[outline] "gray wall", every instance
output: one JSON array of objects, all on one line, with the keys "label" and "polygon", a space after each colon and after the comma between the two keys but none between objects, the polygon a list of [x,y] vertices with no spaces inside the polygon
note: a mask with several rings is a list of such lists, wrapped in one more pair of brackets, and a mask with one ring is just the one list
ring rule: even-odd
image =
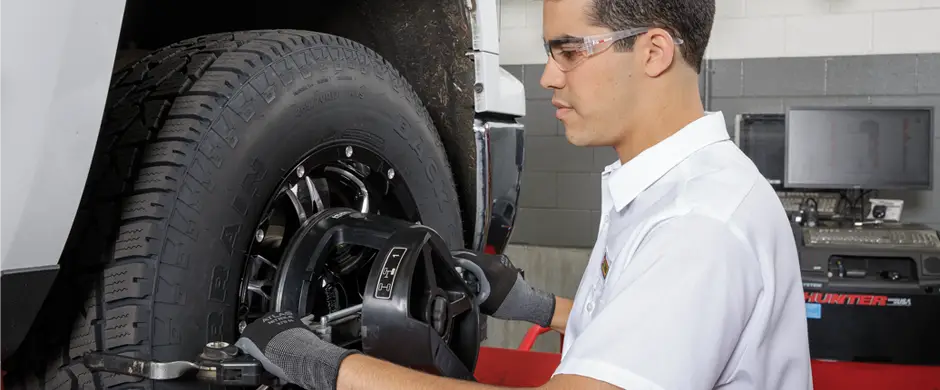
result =
[{"label": "gray wall", "polygon": [[[731,132],[734,116],[739,113],[782,113],[790,105],[933,105],[940,116],[940,54],[717,60],[712,62],[710,86],[708,90],[710,110],[723,112]],[[524,81],[527,93],[526,138],[526,157],[517,227],[512,237],[512,243],[564,247],[590,247],[594,241],[600,216],[600,171],[617,157],[610,148],[580,148],[568,144],[550,103],[551,91],[542,88],[538,83],[544,64],[532,65],[507,65],[503,67]],[[911,222],[924,222],[940,230],[940,169],[934,168],[934,191],[879,191],[878,197],[905,199],[904,219]],[[940,161],[940,120],[935,118],[934,148],[935,164]]]},{"label": "gray wall", "polygon": [[712,61],[710,89],[710,110],[723,112],[731,133],[735,114],[743,113],[783,113],[787,107],[802,105],[835,106],[935,106],[933,150],[934,154],[934,191],[877,191],[875,196],[905,200],[902,220],[925,223],[940,230],[940,169],[936,168],[940,160],[940,121],[936,117],[940,112],[940,54],[899,55],[723,60]]},{"label": "gray wall", "polygon": [[522,120],[526,127],[526,149],[519,214],[511,240],[516,243],[564,247],[589,247],[593,245],[600,218],[600,171],[616,159],[616,155],[611,148],[583,148],[570,145],[564,135],[564,129],[554,115],[555,108],[550,103],[552,93],[538,85],[544,64],[538,65],[504,65],[503,67],[523,81],[526,89],[527,101],[526,117]]}]

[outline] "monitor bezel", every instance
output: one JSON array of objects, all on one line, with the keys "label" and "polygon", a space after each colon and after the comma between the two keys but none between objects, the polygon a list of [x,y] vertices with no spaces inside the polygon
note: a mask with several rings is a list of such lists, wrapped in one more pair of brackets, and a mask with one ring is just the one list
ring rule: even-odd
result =
[{"label": "monitor bezel", "polygon": [[[773,121],[781,120],[784,127],[784,154],[786,154],[786,134],[787,130],[785,113],[779,112],[750,112],[737,114],[735,120],[735,144],[750,160],[751,158],[745,150],[741,148],[741,137],[742,133],[751,131],[750,130],[744,131],[744,122]],[[776,190],[782,190],[786,188],[784,183],[785,175],[785,170],[783,176],[777,179],[764,177],[771,185]],[[785,160],[784,163],[784,170],[786,169]]]},{"label": "monitor bezel", "polygon": [[[785,127],[784,178],[783,183],[785,188],[828,189],[855,190],[902,190],[929,191],[934,189],[934,155],[936,151],[934,147],[936,118],[935,117],[936,108],[932,106],[904,105],[883,105],[877,106],[794,106],[785,108]],[[866,187],[862,185],[845,183],[835,184],[795,183],[790,180],[790,140],[791,136],[790,127],[790,115],[793,110],[802,111],[831,111],[835,110],[842,111],[866,111],[889,110],[926,110],[929,116],[928,137],[930,141],[928,157],[928,180],[925,186],[882,185],[874,187]]]}]

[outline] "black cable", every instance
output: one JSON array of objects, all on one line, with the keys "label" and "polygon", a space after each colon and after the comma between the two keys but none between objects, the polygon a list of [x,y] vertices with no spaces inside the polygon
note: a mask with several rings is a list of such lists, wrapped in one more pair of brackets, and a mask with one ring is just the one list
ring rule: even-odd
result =
[{"label": "black cable", "polygon": [[853,192],[856,190],[844,190],[840,191],[841,199],[844,201],[842,205],[842,214],[845,216],[850,218],[853,222],[864,221],[865,217],[865,196],[872,194],[875,190],[858,190],[858,196],[851,196],[850,191]]},{"label": "black cable", "polygon": [[858,199],[850,195],[852,190],[840,190],[841,209],[840,213],[843,219],[848,219],[854,222],[856,218],[855,207]]},{"label": "black cable", "polygon": [[859,221],[865,221],[865,196],[871,194],[874,190],[865,190],[860,193],[858,200],[858,211]]},{"label": "black cable", "polygon": [[807,206],[809,201],[812,201],[812,207],[817,210],[818,210],[818,204],[817,200],[812,197],[805,197],[801,203],[800,207],[801,209],[806,206]]},{"label": "black cable", "polygon": [[[801,203],[799,212],[801,216],[801,226],[808,223],[810,227],[811,226],[815,226],[819,217],[818,212],[818,202],[815,198],[811,197],[805,197]],[[812,203],[811,208],[807,208],[810,202]]]}]

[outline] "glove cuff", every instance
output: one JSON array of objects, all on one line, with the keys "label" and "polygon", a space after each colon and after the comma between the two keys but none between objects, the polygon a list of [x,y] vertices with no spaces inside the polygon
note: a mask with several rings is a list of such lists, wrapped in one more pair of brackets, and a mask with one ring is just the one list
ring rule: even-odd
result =
[{"label": "glove cuff", "polygon": [[526,321],[544,327],[549,327],[554,314],[555,304],[555,295],[551,293],[534,287],[530,285],[523,279],[521,275],[518,275],[516,281],[500,306],[493,314],[494,317],[506,320],[513,320]]}]

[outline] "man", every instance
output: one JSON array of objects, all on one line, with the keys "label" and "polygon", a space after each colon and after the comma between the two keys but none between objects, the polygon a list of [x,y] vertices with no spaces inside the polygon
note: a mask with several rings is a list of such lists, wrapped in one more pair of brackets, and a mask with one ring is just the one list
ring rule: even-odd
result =
[{"label": "man", "polygon": [[[513,267],[498,257],[457,253],[458,258],[480,264],[495,290],[480,309],[493,317],[529,321],[565,333],[561,364],[544,389],[811,389],[806,322],[794,239],[778,198],[753,165],[729,140],[722,114],[704,112],[698,88],[698,76],[716,8],[713,0],[544,0],[543,32],[549,57],[540,84],[553,90],[557,118],[565,124],[567,140],[574,145],[613,147],[620,158],[604,170],[602,177],[602,217],[597,241],[574,300],[559,298],[529,286]],[[280,375],[308,388],[374,389],[477,389],[483,385],[427,375],[336,347],[317,339],[287,314],[279,312],[249,326],[239,343]]]}]

